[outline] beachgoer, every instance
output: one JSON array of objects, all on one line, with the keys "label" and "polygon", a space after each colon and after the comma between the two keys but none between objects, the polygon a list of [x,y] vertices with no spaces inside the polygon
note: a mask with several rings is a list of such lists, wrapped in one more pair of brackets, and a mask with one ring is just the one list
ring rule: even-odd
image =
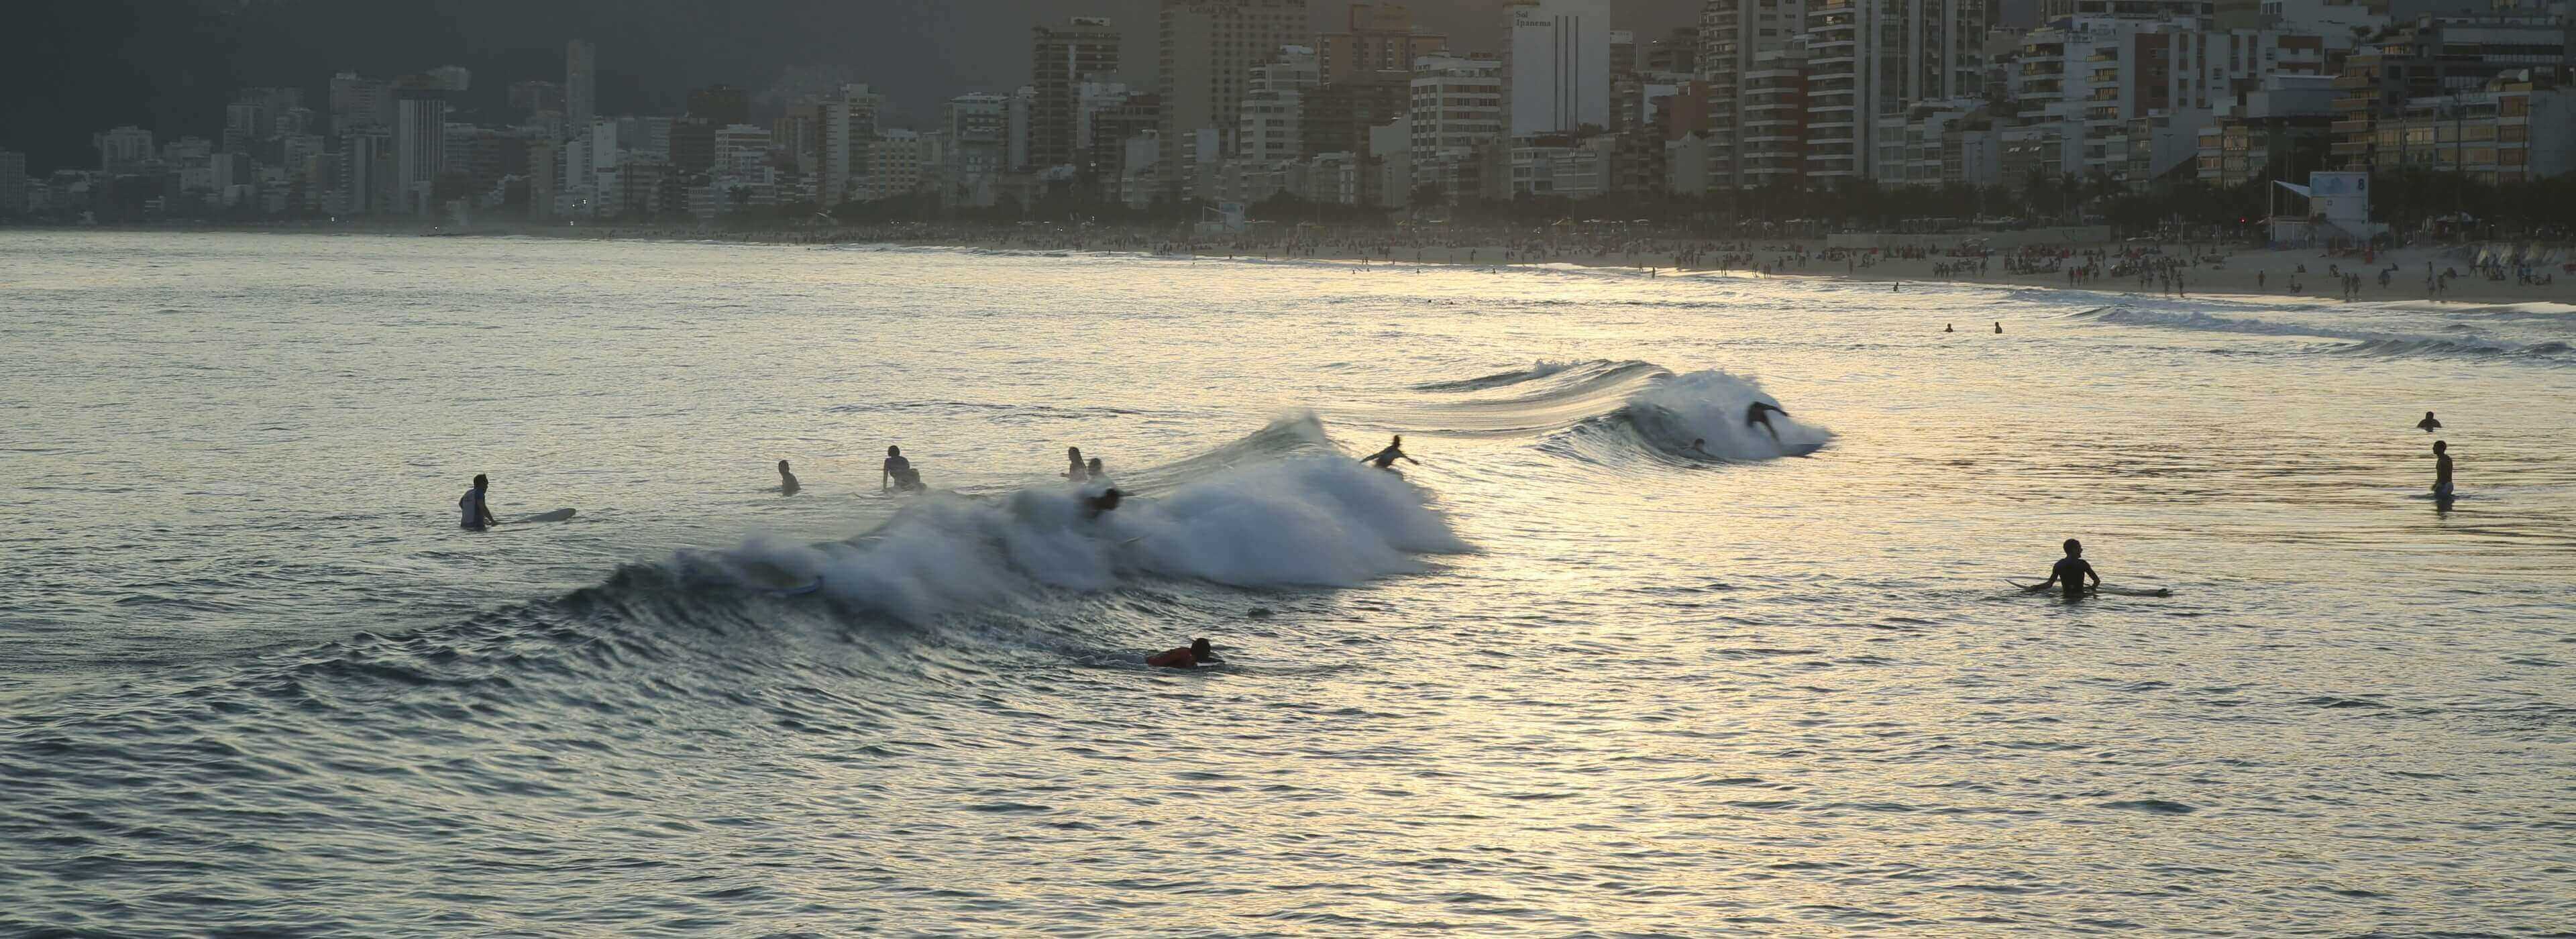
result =
[{"label": "beachgoer", "polygon": [[899,447],[890,445],[887,449],[887,456],[884,461],[881,476],[881,491],[893,490],[916,491],[923,489],[918,472],[900,452]]},{"label": "beachgoer", "polygon": [[2416,425],[2419,429],[2429,432],[2435,431],[2443,426],[2436,418],[2433,411],[2427,411],[2421,421]]},{"label": "beachgoer", "polygon": [[2448,455],[2446,442],[2436,441],[2432,448],[2436,458],[2436,478],[2432,488],[2432,493],[2436,499],[2447,501],[2455,497],[2452,458]]},{"label": "beachgoer", "polygon": [[1084,459],[1079,448],[1069,446],[1067,450],[1068,468],[1062,475],[1069,480],[1078,483],[1088,480],[1088,473]]},{"label": "beachgoer", "polygon": [[781,489],[782,495],[795,495],[801,487],[797,479],[790,470],[789,461],[782,460],[777,463],[777,470],[781,478]]}]

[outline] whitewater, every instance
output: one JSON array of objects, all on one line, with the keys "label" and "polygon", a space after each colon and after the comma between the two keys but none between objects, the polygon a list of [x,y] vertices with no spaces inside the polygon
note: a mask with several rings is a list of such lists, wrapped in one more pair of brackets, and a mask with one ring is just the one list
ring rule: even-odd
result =
[{"label": "whitewater", "polygon": [[[905,249],[102,232],[0,234],[0,453],[0,932],[79,935],[1596,934],[2540,934],[2576,926],[2576,683],[2575,309],[2376,300],[2355,304],[1833,280]],[[2112,586],[2172,588],[2171,598],[2025,596],[2072,536]],[[478,472],[503,518],[570,506],[572,521],[463,532],[454,501]],[[1204,636],[1228,664],[1184,673],[1142,663]],[[879,461],[899,444],[932,491],[881,492]],[[2457,457],[2461,500],[2428,499],[2433,439]],[[1065,446],[1105,459],[1109,481],[1063,480]],[[1358,461],[1400,434],[1414,462],[1383,473]],[[1083,501],[1114,483],[1128,498],[1096,516]],[[1766,431],[1742,420],[1755,401],[1783,407]]]}]

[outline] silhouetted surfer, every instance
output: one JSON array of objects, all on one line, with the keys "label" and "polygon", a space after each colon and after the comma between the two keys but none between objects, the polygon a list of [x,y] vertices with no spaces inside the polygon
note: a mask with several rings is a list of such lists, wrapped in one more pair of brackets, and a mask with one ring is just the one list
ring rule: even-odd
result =
[{"label": "silhouetted surfer", "polygon": [[1692,443],[1690,449],[1695,453],[1702,456],[1713,458],[1715,456],[1705,449],[1705,442],[1704,438],[1695,438]]},{"label": "silhouetted surfer", "polygon": [[[486,474],[477,474],[472,481],[471,487],[459,500],[462,528],[472,530],[482,530],[491,525],[500,524],[490,511],[486,499],[489,484]],[[2447,460],[2445,460],[2445,478],[2447,478]]]},{"label": "silhouetted surfer", "polygon": [[1756,400],[1746,410],[1745,423],[1748,428],[1758,425],[1773,437],[1775,444],[1779,442],[1779,436],[1769,419],[1769,413],[1777,413],[1785,416],[1789,413],[1776,405]]},{"label": "silhouetted surfer", "polygon": [[1210,641],[1204,638],[1197,638],[1187,648],[1176,648],[1149,656],[1145,661],[1149,666],[1172,668],[1192,668],[1202,664],[1222,664],[1223,660],[1214,655]]},{"label": "silhouetted surfer", "polygon": [[2424,418],[2415,426],[2429,433],[2434,431],[2444,426],[2435,417],[2434,412],[2426,411]]},{"label": "silhouetted surfer", "polygon": [[801,488],[799,482],[790,470],[789,461],[782,460],[777,463],[777,470],[781,478],[781,489],[782,495],[795,495]]},{"label": "silhouetted surfer", "polygon": [[1419,466],[1418,462],[1403,452],[1401,448],[1402,439],[1400,435],[1394,435],[1390,445],[1377,453],[1367,457],[1362,458],[1361,462],[1374,464],[1377,469],[1392,471],[1394,460],[1401,459]]},{"label": "silhouetted surfer", "polygon": [[1086,482],[1089,477],[1084,459],[1079,448],[1069,446],[1067,450],[1068,468],[1062,475],[1066,478],[1076,483]]},{"label": "silhouetted surfer", "polygon": [[1106,479],[1105,466],[1101,458],[1094,457],[1087,460],[1086,469],[1089,478],[1097,480]]},{"label": "silhouetted surfer", "polygon": [[900,453],[899,447],[890,445],[887,449],[887,456],[884,462],[881,477],[881,492],[890,489],[909,491],[919,491],[924,488],[918,473]]},{"label": "silhouetted surfer", "polygon": [[1102,513],[1115,510],[1123,500],[1123,493],[1114,487],[1107,489],[1095,496],[1088,497],[1083,500],[1087,519],[1095,519]]},{"label": "silhouetted surfer", "polygon": [[2003,330],[1998,320],[1994,324],[1994,334],[2003,334]]},{"label": "silhouetted surfer", "polygon": [[2084,578],[2090,578],[2092,588],[2099,589],[2100,577],[2088,563],[2082,559],[2082,547],[2079,540],[2070,538],[2063,543],[2064,557],[2056,562],[2047,581],[2024,589],[2029,592],[2041,592],[2053,585],[2060,585],[2067,599],[2080,598],[2085,591]]},{"label": "silhouetted surfer", "polygon": [[1954,333],[1955,331],[1954,326],[1950,324],[1945,324],[1944,333]]},{"label": "silhouetted surfer", "polygon": [[2448,456],[2446,442],[2438,441],[2433,445],[2433,452],[2436,457],[2436,478],[2432,488],[2432,495],[2439,500],[2449,500],[2455,497],[2452,457]]}]

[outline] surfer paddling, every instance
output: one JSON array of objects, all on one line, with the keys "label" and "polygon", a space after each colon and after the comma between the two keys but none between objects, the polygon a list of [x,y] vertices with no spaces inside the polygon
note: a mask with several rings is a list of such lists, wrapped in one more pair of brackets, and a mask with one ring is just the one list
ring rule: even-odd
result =
[{"label": "surfer paddling", "polygon": [[900,454],[899,446],[890,445],[887,449],[887,456],[884,460],[881,477],[881,492],[892,490],[909,491],[920,491],[924,489],[918,471],[913,468],[907,459]]},{"label": "surfer paddling", "polygon": [[1210,641],[1204,638],[1197,638],[1187,647],[1171,649],[1148,657],[1146,662],[1149,666],[1167,668],[1193,668],[1201,664],[1222,664],[1224,660],[1214,655]]},{"label": "surfer paddling", "polygon": [[[461,527],[468,530],[481,530],[500,523],[490,510],[487,503],[488,479],[485,474],[476,474],[472,480],[471,487],[459,500],[461,515]],[[2445,464],[2447,476],[2447,460]]]},{"label": "surfer paddling", "polygon": [[2427,411],[2422,419],[2416,426],[2420,429],[2429,433],[2439,429],[2443,426],[2441,422],[2437,420],[2433,411]]},{"label": "surfer paddling", "polygon": [[1370,463],[1380,470],[1393,471],[1393,463],[1399,459],[1419,466],[1420,464],[1401,450],[1402,439],[1400,435],[1394,435],[1389,446],[1375,454],[1362,458],[1361,462]]},{"label": "surfer paddling", "polygon": [[2079,540],[2070,538],[2063,543],[2064,557],[2056,562],[2048,579],[2042,583],[2023,588],[2028,592],[2041,592],[2052,586],[2061,586],[2065,596],[2070,599],[2080,598],[2086,591],[2085,579],[2090,578],[2092,588],[2099,590],[2100,580],[2098,574],[2082,557],[2083,548]]}]

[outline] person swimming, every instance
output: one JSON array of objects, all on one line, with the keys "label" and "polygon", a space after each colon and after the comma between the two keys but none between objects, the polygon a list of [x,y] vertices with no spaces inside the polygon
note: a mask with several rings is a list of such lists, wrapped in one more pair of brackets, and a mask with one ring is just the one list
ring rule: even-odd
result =
[{"label": "person swimming", "polygon": [[1124,494],[1119,490],[1113,487],[1105,490],[1097,495],[1084,498],[1082,502],[1086,510],[1086,519],[1097,519],[1102,513],[1115,510],[1122,501]]},{"label": "person swimming", "polygon": [[2433,411],[2426,411],[2423,419],[2415,426],[2428,433],[2437,430],[2443,426],[2441,422],[2437,420]]},{"label": "person swimming", "polygon": [[1187,647],[1172,649],[1149,656],[1145,661],[1149,666],[1168,668],[1194,668],[1201,664],[1222,664],[1224,660],[1214,655],[1211,642],[1205,638],[1197,638]]},{"label": "person swimming", "polygon": [[2446,442],[2436,440],[2432,449],[2436,459],[2436,478],[2431,488],[2432,494],[2436,499],[2445,501],[2455,498],[2452,458],[2448,455]]},{"label": "person swimming", "polygon": [[1945,324],[1944,333],[1955,333],[1954,325],[1950,324]]},{"label": "person swimming", "polygon": [[1757,425],[1761,427],[1773,437],[1775,443],[1779,442],[1779,436],[1775,427],[1770,422],[1768,413],[1777,413],[1787,417],[1788,412],[1774,404],[1757,400],[1748,406],[1745,418],[1745,425],[1749,428]]},{"label": "person swimming", "polygon": [[1072,482],[1079,483],[1087,481],[1089,476],[1084,459],[1078,447],[1069,446],[1067,450],[1068,468],[1062,475]]},{"label": "person swimming", "polygon": [[1418,462],[1401,450],[1402,439],[1400,435],[1394,435],[1389,446],[1375,454],[1361,458],[1361,462],[1374,464],[1377,469],[1392,471],[1394,460],[1401,459],[1419,466]]},{"label": "person swimming", "polygon": [[481,530],[501,523],[491,512],[486,501],[489,483],[486,474],[478,474],[472,478],[471,488],[460,498],[458,503],[461,511],[461,527],[468,530]]},{"label": "person swimming", "polygon": [[1705,449],[1705,438],[1695,438],[1689,448],[1695,453],[1699,455],[1714,458],[1714,455]]},{"label": "person swimming", "polygon": [[2070,599],[2080,598],[2085,592],[2084,578],[2090,578],[2092,587],[2098,589],[2100,582],[2098,574],[2081,556],[2083,550],[2079,540],[2070,538],[2063,542],[2064,557],[2056,562],[2047,581],[2025,588],[2026,592],[2041,592],[2053,585],[2061,585],[2065,596]]},{"label": "person swimming", "polygon": [[922,483],[918,471],[913,468],[907,459],[900,454],[899,446],[890,445],[887,449],[887,456],[883,464],[881,479],[881,492],[890,490],[911,491],[921,491],[925,488]]},{"label": "person swimming", "polygon": [[800,491],[801,487],[797,479],[790,470],[789,461],[782,460],[777,463],[777,470],[782,480],[780,488],[783,495],[793,495]]},{"label": "person swimming", "polygon": [[1993,330],[1995,334],[2003,334],[2004,331],[2001,326],[2000,321],[1996,321],[1994,324]]}]

